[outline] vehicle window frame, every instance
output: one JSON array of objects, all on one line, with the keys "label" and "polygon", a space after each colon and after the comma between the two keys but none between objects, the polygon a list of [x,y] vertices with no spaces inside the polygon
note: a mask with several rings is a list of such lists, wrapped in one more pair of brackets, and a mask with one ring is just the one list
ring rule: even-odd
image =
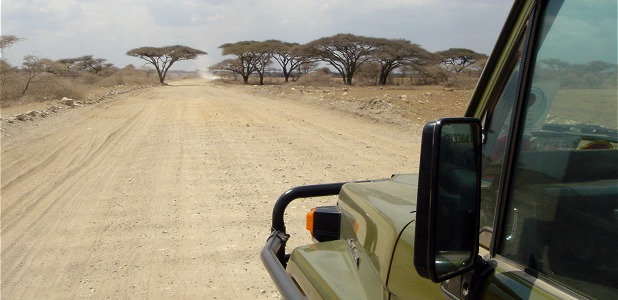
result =
[{"label": "vehicle window frame", "polygon": [[[521,53],[520,71],[517,84],[517,89],[515,103],[512,113],[513,115],[510,126],[504,156],[504,161],[500,178],[496,207],[496,212],[494,216],[493,232],[489,251],[491,257],[496,257],[504,233],[508,202],[507,198],[510,193],[513,172],[516,166],[515,163],[519,143],[523,129],[525,118],[523,114],[525,110],[524,104],[525,92],[530,89],[531,81],[531,73],[534,67],[534,62],[531,58],[534,54],[535,48],[538,43],[536,41],[539,34],[541,22],[539,20],[544,10],[542,3],[538,0],[534,6],[527,23],[527,27],[522,38],[523,45]],[[517,55],[515,52],[510,55]],[[508,81],[507,77],[504,81]]]},{"label": "vehicle window frame", "polygon": [[[481,230],[480,234],[489,233],[490,237],[483,239],[480,246],[488,250],[491,245],[491,235],[493,235],[494,223],[496,218],[499,196],[499,190],[502,184],[501,179],[503,177],[505,165],[504,156],[507,148],[507,144],[499,145],[499,133],[506,129],[507,133],[511,131],[512,116],[518,92],[518,86],[520,82],[522,60],[521,59],[521,52],[523,48],[525,34],[521,34],[517,39],[517,43],[518,47],[514,47],[509,53],[509,61],[504,72],[497,85],[499,88],[495,91],[486,111],[481,119],[482,125],[482,159],[481,176],[486,177],[487,173],[492,167],[485,164],[489,162],[489,157],[499,153],[503,161],[492,166],[500,168],[495,179],[487,186],[481,187],[481,219],[484,219],[483,214],[487,215],[489,223],[481,223]],[[501,120],[502,118],[494,119],[497,113],[503,114],[503,122],[498,124],[493,124],[492,120]],[[513,88],[513,92],[512,99],[505,94],[509,88]],[[490,211],[486,201],[493,201]],[[507,102],[504,107],[500,107],[502,102]],[[496,134],[490,132],[490,130],[498,130]],[[502,126],[500,128],[494,127],[492,125]],[[495,184],[498,188],[490,187]],[[506,124],[510,128],[504,128]]]},{"label": "vehicle window frame", "polygon": [[[515,68],[519,68],[516,80],[517,85],[513,102],[518,102],[520,86],[522,79],[525,50],[529,42],[532,16],[535,14],[537,3],[528,3],[516,1],[494,48],[476,87],[486,87],[482,89],[477,88],[471,98],[469,107],[464,116],[482,119],[483,133],[485,137],[496,106],[500,100],[511,78]],[[490,251],[493,246],[493,238],[498,224],[499,206],[501,191],[498,191],[494,198],[494,203],[491,212],[485,212],[490,220],[480,232],[479,231],[482,251]],[[501,189],[504,185],[503,175],[506,171],[506,154],[499,174],[496,180]],[[508,128],[509,135],[513,128]],[[511,115],[515,112],[513,108]]]},{"label": "vehicle window frame", "polygon": [[[508,133],[504,158],[500,180],[490,246],[488,255],[494,266],[507,272],[508,276],[513,276],[532,286],[541,283],[544,291],[562,298],[572,298],[576,296],[572,291],[553,282],[542,278],[519,263],[499,254],[505,233],[508,210],[508,197],[512,189],[513,177],[516,167],[516,161],[520,142],[523,136],[525,121],[525,103],[526,91],[530,90],[532,82],[532,74],[535,64],[534,58],[541,34],[542,18],[545,11],[543,1],[536,1],[529,15],[526,28],[521,39],[523,43],[520,66],[515,103],[512,113],[513,115]],[[509,70],[504,77],[498,93],[495,97],[500,96],[514,67],[509,66]],[[492,112],[500,98],[496,98],[492,106],[488,106],[486,116]],[[483,131],[486,125],[489,120],[483,120]],[[510,53],[511,57],[516,56],[516,51]]]}]

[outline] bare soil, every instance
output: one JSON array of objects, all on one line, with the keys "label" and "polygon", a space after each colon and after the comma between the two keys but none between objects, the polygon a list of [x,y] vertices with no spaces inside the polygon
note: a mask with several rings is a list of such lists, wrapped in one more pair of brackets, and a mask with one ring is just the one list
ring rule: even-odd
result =
[{"label": "bare soil", "polygon": [[[381,178],[397,173],[416,172],[418,165],[420,128],[425,121],[439,117],[462,115],[471,92],[434,88],[412,89],[366,87],[239,86],[196,80],[185,80],[134,91],[75,108],[64,108],[44,118],[22,121],[11,118],[19,113],[43,109],[56,103],[40,103],[2,108],[1,173],[1,295],[3,299],[240,299],[279,298],[277,291],[259,259],[259,254],[269,233],[272,206],[282,192],[296,185]],[[292,245],[311,242],[304,228],[304,215],[310,207],[335,202],[333,198],[294,201],[288,211],[287,219]]]}]

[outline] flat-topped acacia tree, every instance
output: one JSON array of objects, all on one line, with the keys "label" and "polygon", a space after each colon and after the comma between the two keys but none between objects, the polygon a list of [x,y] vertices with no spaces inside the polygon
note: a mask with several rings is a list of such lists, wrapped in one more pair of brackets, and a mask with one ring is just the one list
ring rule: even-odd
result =
[{"label": "flat-topped acacia tree", "polygon": [[220,46],[223,55],[232,55],[236,57],[235,59],[227,60],[226,59],[227,65],[221,65],[222,69],[236,73],[242,77],[244,84],[249,84],[248,77],[256,71],[260,77],[260,85],[263,85],[263,75],[267,65],[269,64],[272,56],[272,51],[267,42],[251,41],[242,41],[234,43],[227,43]]},{"label": "flat-topped acacia tree", "polygon": [[175,46],[153,47],[142,47],[129,50],[126,54],[130,56],[141,58],[154,66],[158,74],[160,84],[165,84],[164,81],[168,71],[174,63],[178,61],[195,59],[200,55],[206,55],[206,52],[186,46],[180,45],[173,45]]},{"label": "flat-topped acacia tree", "polygon": [[352,80],[355,72],[364,64],[370,62],[377,48],[377,43],[378,39],[369,37],[359,36],[351,34],[338,34],[333,36],[320,38],[302,46],[304,52],[309,56],[329,64],[340,74],[345,84],[352,85]]},{"label": "flat-topped acacia tree", "polygon": [[485,54],[478,53],[472,50],[464,48],[452,48],[442,51],[436,52],[436,54],[442,58],[441,64],[446,67],[448,71],[452,71],[456,73],[461,73],[469,67],[475,64],[479,60],[488,58]]}]

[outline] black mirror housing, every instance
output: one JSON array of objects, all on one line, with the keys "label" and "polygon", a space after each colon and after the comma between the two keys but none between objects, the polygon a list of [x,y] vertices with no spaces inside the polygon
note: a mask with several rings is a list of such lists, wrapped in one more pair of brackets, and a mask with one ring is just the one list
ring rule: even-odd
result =
[{"label": "black mirror housing", "polygon": [[440,282],[473,269],[478,253],[478,239],[480,208],[481,132],[481,122],[474,118],[447,118],[427,123],[423,129],[420,161],[415,233],[414,262],[418,274],[435,282]]}]

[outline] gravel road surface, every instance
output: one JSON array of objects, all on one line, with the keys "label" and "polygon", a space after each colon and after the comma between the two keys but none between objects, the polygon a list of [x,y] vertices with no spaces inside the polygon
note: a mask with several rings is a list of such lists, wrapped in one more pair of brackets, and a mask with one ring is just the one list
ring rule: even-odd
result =
[{"label": "gravel road surface", "polygon": [[[92,105],[66,110],[61,114],[34,121],[3,123],[1,153],[1,291],[3,299],[269,299],[280,297],[258,256],[269,233],[271,209],[278,196],[290,187],[307,184],[383,178],[395,173],[415,172],[418,168],[419,132],[403,126],[369,120],[307,101],[255,92],[258,87],[225,85],[199,80],[190,80],[135,91]],[[291,204],[287,218],[292,236],[290,243],[306,243],[311,240],[304,230],[304,215],[310,207],[335,202],[332,198],[299,201]]]}]

